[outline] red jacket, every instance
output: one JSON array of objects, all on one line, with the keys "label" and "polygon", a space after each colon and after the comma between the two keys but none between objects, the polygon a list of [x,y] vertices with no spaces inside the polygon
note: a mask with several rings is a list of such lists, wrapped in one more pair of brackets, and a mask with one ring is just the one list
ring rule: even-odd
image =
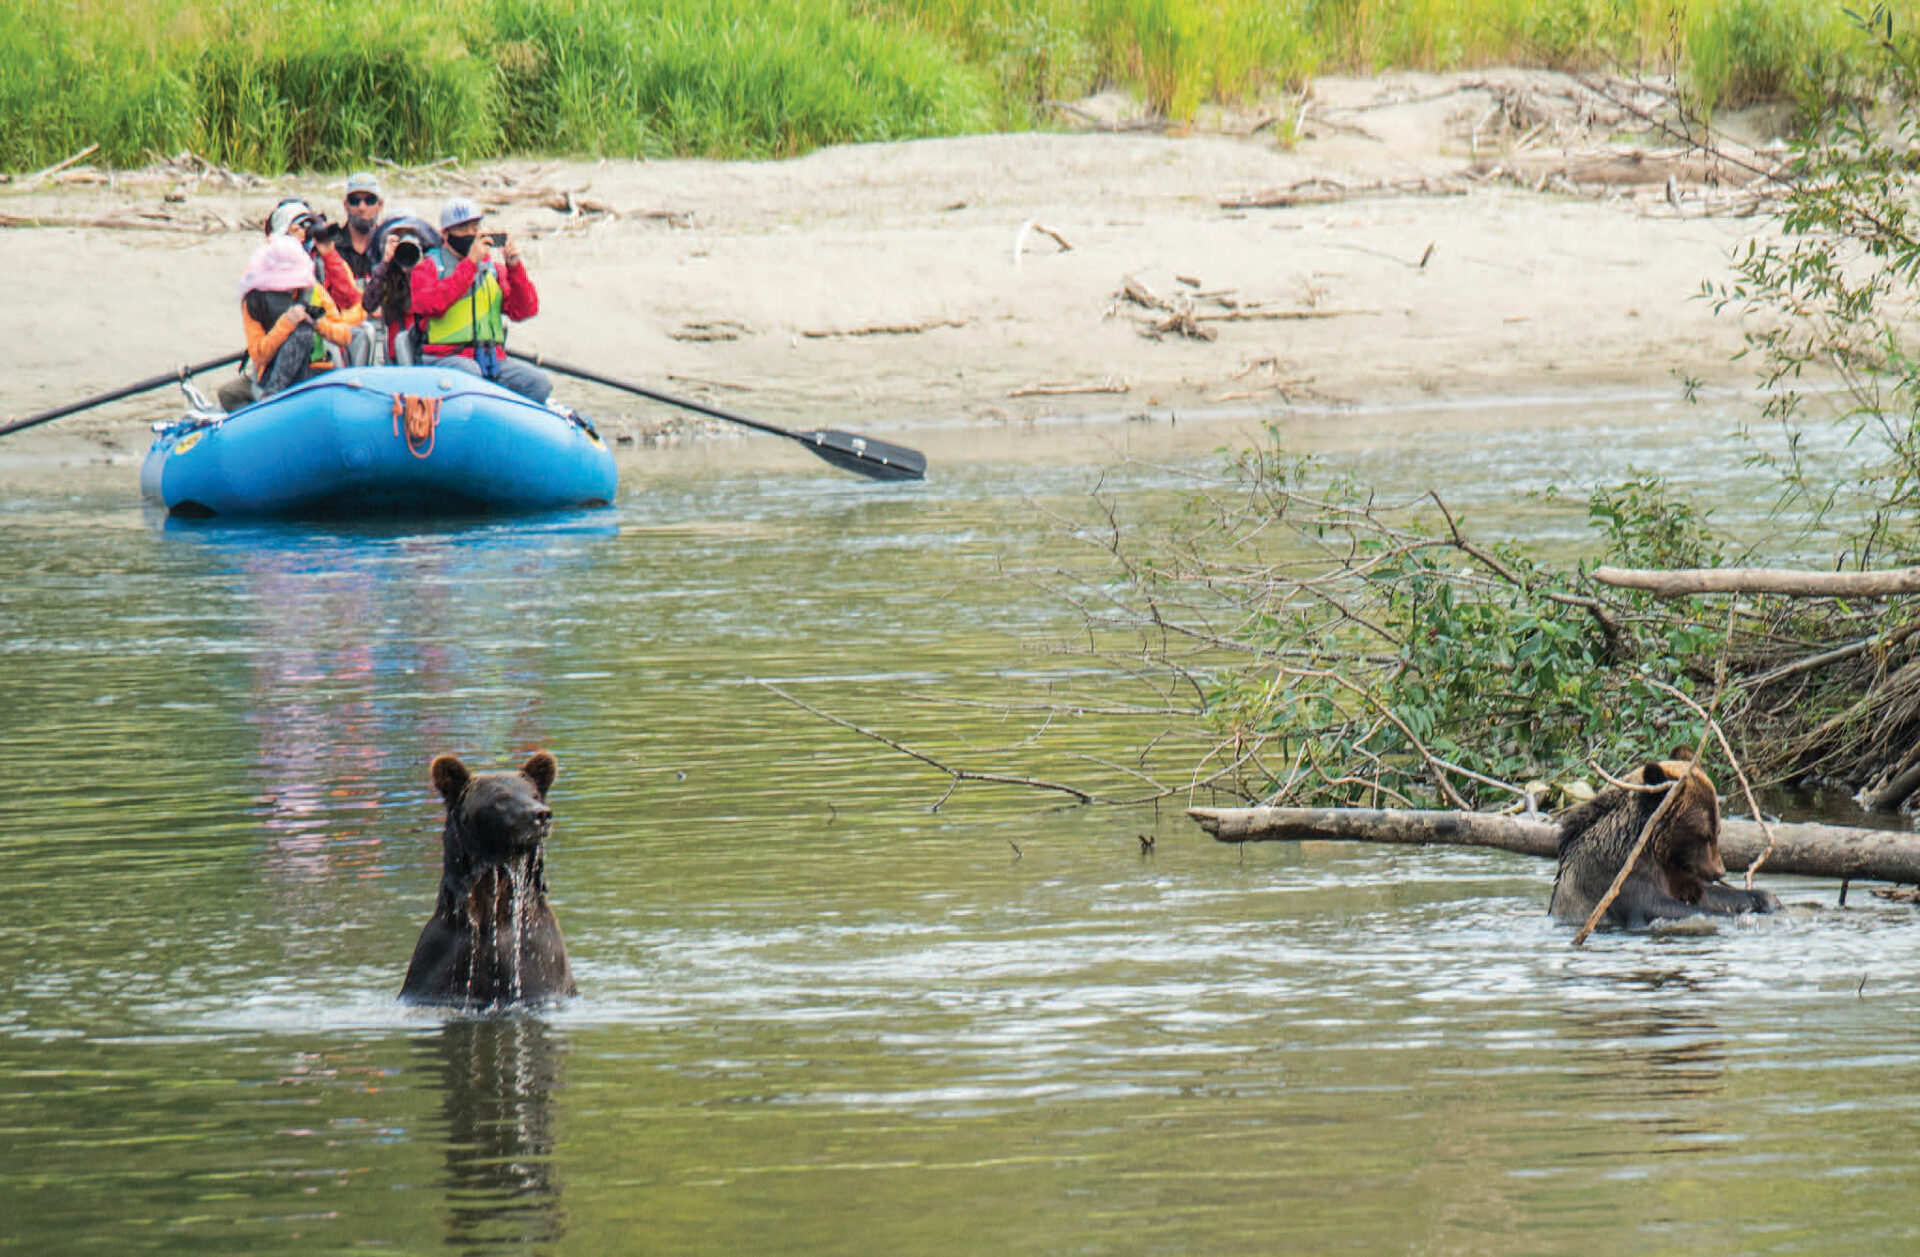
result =
[{"label": "red jacket", "polygon": [[324,287],[340,312],[344,313],[361,305],[361,290],[346,262],[336,251],[323,251],[318,254],[322,261],[324,272]]},{"label": "red jacket", "polygon": [[[470,290],[477,278],[477,265],[470,256],[462,259],[449,276],[441,278],[433,254],[427,253],[415,266],[410,275],[411,316],[419,327],[449,309]],[[524,321],[537,315],[539,307],[537,292],[523,263],[503,264],[497,261],[493,264],[502,289],[503,315],[515,321]],[[429,357],[443,357],[456,353],[468,357],[475,356],[473,346],[422,345],[423,354]]]}]

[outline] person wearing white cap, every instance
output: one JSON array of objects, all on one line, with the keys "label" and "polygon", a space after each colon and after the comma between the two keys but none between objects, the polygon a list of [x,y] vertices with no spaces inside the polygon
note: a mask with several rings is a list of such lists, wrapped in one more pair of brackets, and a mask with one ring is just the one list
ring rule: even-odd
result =
[{"label": "person wearing white cap", "polygon": [[357,330],[346,349],[346,359],[349,365],[366,365],[372,361],[373,345],[370,333],[358,330],[366,315],[362,307],[361,286],[340,253],[339,244],[344,238],[344,230],[329,226],[324,216],[314,212],[305,200],[291,196],[279,202],[270,213],[264,227],[267,240],[288,237],[299,242],[312,259],[315,275],[324,286],[340,317]]},{"label": "person wearing white cap", "polygon": [[337,243],[337,249],[356,281],[364,288],[376,260],[372,252],[373,235],[379,224],[383,203],[383,194],[375,175],[362,171],[351,174],[347,180],[344,202],[345,231]]},{"label": "person wearing white cap", "polygon": [[508,237],[499,237],[504,267],[491,260],[494,237],[480,233],[481,208],[468,198],[453,198],[443,206],[440,217],[443,244],[425,253],[410,276],[411,314],[422,334],[421,363],[441,365],[478,374],[544,405],[552,390],[551,382],[544,372],[505,356],[506,320],[524,321],[538,314],[538,297],[516,242]]}]

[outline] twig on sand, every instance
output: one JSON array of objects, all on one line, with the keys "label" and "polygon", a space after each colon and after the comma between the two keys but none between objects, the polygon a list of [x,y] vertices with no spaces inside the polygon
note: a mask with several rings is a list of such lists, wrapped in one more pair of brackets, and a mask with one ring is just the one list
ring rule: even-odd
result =
[{"label": "twig on sand", "polygon": [[1293,309],[1289,310],[1233,310],[1220,313],[1203,313],[1192,316],[1197,322],[1294,321],[1354,316],[1378,316],[1381,311],[1357,309],[1345,310]]},{"label": "twig on sand", "polygon": [[1019,230],[1013,249],[1013,262],[1016,267],[1020,264],[1021,256],[1030,235],[1038,233],[1047,236],[1057,244],[1061,252],[1072,251],[1074,247],[1062,234],[1034,220],[1027,220]]},{"label": "twig on sand", "polygon": [[1094,795],[1075,787],[1038,779],[980,772],[956,768],[881,734],[816,708],[766,681],[757,681],[759,685],[791,704],[822,719],[876,741],[947,774],[951,779],[947,792],[928,809],[937,812],[963,781],[1013,785],[1056,791],[1070,795],[1082,802],[1092,802]]},{"label": "twig on sand", "polygon": [[1124,394],[1130,391],[1131,384],[1123,378],[1111,377],[1101,382],[1074,384],[1045,382],[1022,386],[1009,391],[1007,397],[1075,395],[1090,394]]},{"label": "twig on sand", "polygon": [[966,320],[948,319],[935,319],[917,323],[869,325],[850,329],[826,329],[822,330],[802,329],[799,334],[804,337],[812,339],[843,338],[888,335],[905,335],[916,334],[943,327],[962,327],[966,325]]},{"label": "twig on sand", "polygon": [[752,329],[744,323],[729,319],[714,319],[684,323],[668,335],[671,339],[684,342],[707,342],[734,341],[752,333]]}]

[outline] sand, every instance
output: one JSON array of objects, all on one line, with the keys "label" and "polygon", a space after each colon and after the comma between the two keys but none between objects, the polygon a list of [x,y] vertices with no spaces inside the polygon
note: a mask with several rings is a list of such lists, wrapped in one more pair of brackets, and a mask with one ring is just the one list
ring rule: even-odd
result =
[{"label": "sand", "polygon": [[[513,334],[517,346],[782,424],[900,433],[932,427],[987,443],[995,430],[1052,415],[1196,414],[1229,406],[1254,413],[1523,396],[1580,399],[1629,390],[1680,390],[1682,379],[1741,382],[1741,324],[1699,296],[1766,219],[1711,214],[1690,188],[1676,205],[1654,188],[1599,194],[1460,176],[1475,158],[1467,135],[1497,101],[1486,76],[1405,76],[1317,83],[1310,125],[1290,148],[1272,125],[1249,134],[1104,132],[1021,134],[835,148],[785,162],[504,163],[480,169],[385,172],[389,205],[428,212],[469,186],[561,189],[620,211],[575,217],[532,203],[507,204],[487,221],[522,237],[543,310]],[[0,265],[17,283],[0,325],[7,351],[0,414],[11,419],[241,347],[235,286],[266,212],[281,195],[302,194],[339,217],[341,177],[287,177],[240,189],[220,181],[117,176],[108,181],[0,185],[0,213],[62,220],[152,212],[233,227],[205,232],[42,226],[0,228]],[[176,395],[168,389],[22,432],[0,442],[0,459],[131,460],[145,450],[148,422],[178,412]],[[668,408],[593,389],[563,387],[618,438],[639,443],[701,426]],[[1224,201],[1313,179],[1375,192],[1287,208],[1230,208]],[[1197,315],[1212,339],[1144,332],[1169,316],[1120,297],[1128,281]],[[1409,193],[1451,178],[1459,194]],[[1560,91],[1550,75],[1524,81]],[[1599,141],[1562,135],[1569,149]]]}]

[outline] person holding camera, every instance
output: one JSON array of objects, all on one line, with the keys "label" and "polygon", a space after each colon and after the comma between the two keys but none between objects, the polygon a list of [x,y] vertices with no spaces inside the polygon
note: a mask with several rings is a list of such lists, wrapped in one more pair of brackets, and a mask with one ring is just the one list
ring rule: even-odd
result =
[{"label": "person holding camera", "polygon": [[380,320],[385,330],[386,362],[409,366],[416,360],[418,347],[413,328],[411,300],[411,273],[427,249],[440,247],[441,237],[428,223],[405,213],[381,224],[369,241],[369,250],[380,255],[362,291],[362,304],[368,318]]},{"label": "person holding camera", "polygon": [[340,256],[336,247],[342,229],[314,211],[303,199],[289,198],[279,203],[269,215],[265,229],[269,241],[276,236],[288,236],[300,242],[312,258],[316,279],[323,283],[339,311],[350,311],[360,305],[360,288],[347,264]]},{"label": "person holding camera", "polygon": [[[538,313],[538,298],[517,243],[503,233],[481,233],[481,208],[471,200],[457,197],[444,205],[440,217],[443,245],[426,252],[412,271],[410,285],[411,313],[422,334],[423,361],[477,374],[544,405],[553,384],[544,372],[505,356],[506,320],[525,321]],[[500,248],[504,266],[493,261],[494,248]]]},{"label": "person holding camera", "polygon": [[335,365],[329,346],[345,350],[356,327],[341,316],[333,298],[316,281],[314,263],[299,239],[284,233],[272,237],[254,253],[239,288],[244,331],[258,399],[270,396]]}]

